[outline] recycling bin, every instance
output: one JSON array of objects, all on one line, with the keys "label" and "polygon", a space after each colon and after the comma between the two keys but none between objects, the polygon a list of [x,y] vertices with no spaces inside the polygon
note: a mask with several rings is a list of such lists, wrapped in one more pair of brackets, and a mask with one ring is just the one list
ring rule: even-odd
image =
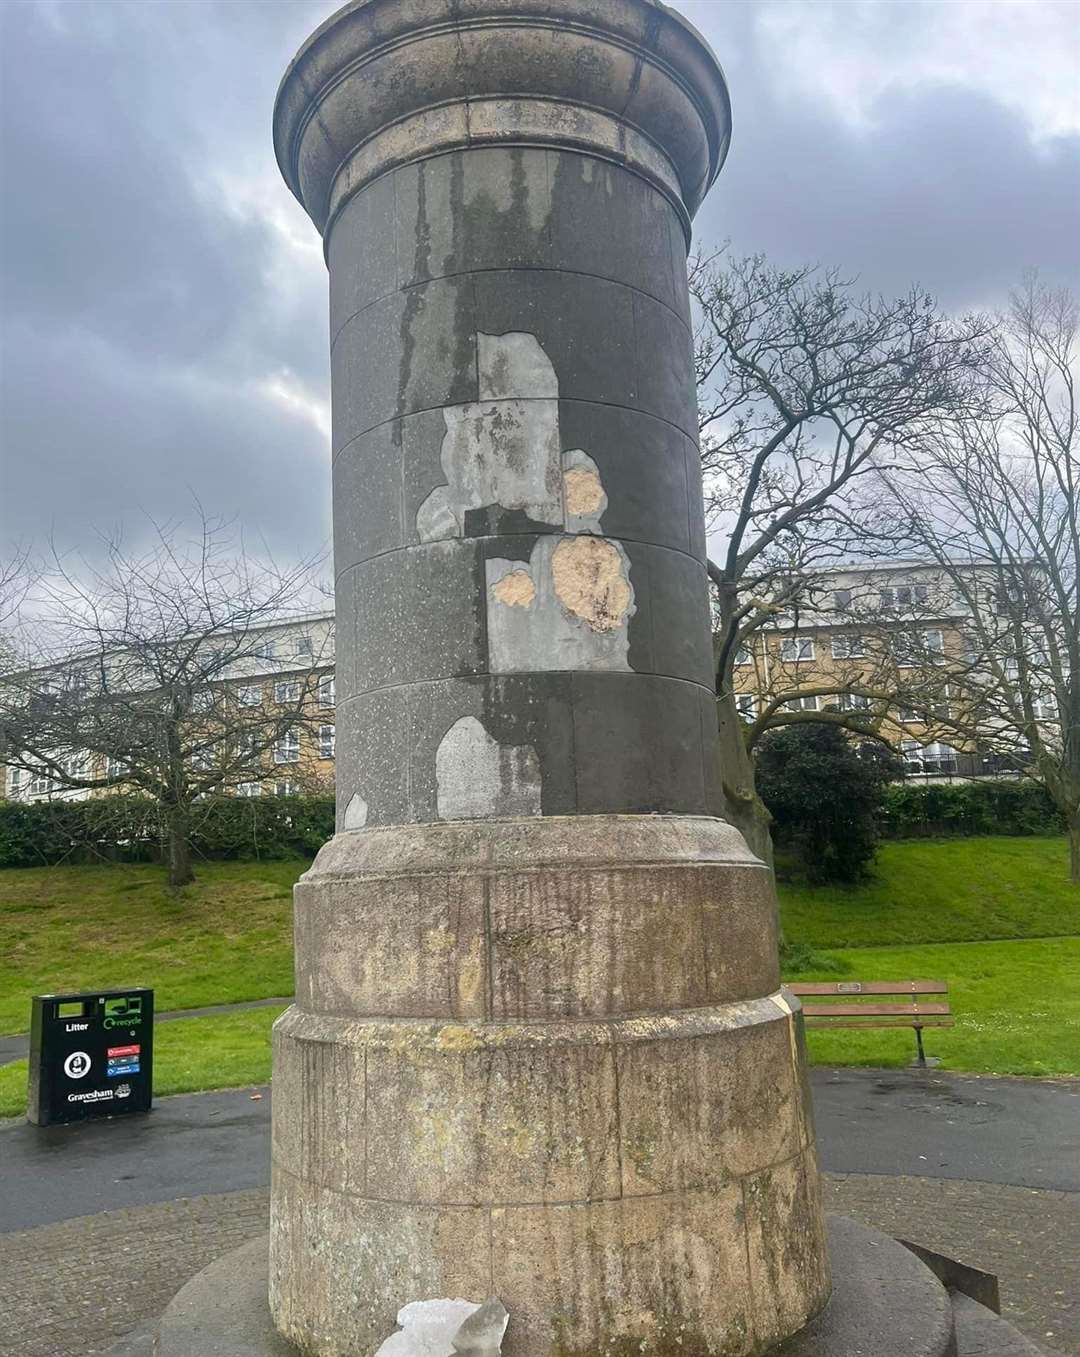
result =
[{"label": "recycling bin", "polygon": [[153,990],[143,988],[72,994],[49,994],[33,996],[29,1070],[28,1121],[42,1126],[150,1111],[152,1095]]}]

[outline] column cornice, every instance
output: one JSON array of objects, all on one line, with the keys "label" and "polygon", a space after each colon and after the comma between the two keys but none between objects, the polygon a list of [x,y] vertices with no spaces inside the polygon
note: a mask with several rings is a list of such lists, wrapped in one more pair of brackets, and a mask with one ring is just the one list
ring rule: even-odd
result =
[{"label": "column cornice", "polygon": [[277,159],[286,182],[324,236],[344,203],[368,183],[397,166],[454,150],[487,145],[547,147],[586,153],[621,165],[649,181],[675,204],[686,227],[719,171],[728,148],[731,122],[727,85],[715,55],[693,27],[658,0],[353,0],[314,32],[288,67],[274,105],[274,136]]}]

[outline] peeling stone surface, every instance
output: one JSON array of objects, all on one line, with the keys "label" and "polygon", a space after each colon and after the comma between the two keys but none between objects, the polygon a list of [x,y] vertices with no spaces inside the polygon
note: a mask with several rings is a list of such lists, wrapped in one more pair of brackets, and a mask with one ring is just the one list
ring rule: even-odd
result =
[{"label": "peeling stone surface", "polygon": [[541,774],[535,750],[529,746],[502,746],[487,733],[480,721],[473,717],[463,717],[452,725],[441,741],[436,754],[437,803],[439,819],[475,819],[500,816],[539,815],[541,811]]},{"label": "peeling stone surface", "polygon": [[620,542],[591,536],[571,537],[539,536],[527,564],[498,557],[486,561],[489,666],[494,673],[589,670],[629,670],[629,624],[636,610],[629,560]]},{"label": "peeling stone surface", "polygon": [[465,535],[465,512],[496,506],[508,511],[519,510],[535,523],[562,527],[571,532],[598,532],[607,499],[595,461],[583,450],[562,451],[559,430],[558,381],[554,366],[536,337],[522,331],[498,335],[476,334],[479,401],[443,407],[445,431],[441,449],[441,464],[448,483],[432,490],[416,512],[417,534],[425,542]]}]

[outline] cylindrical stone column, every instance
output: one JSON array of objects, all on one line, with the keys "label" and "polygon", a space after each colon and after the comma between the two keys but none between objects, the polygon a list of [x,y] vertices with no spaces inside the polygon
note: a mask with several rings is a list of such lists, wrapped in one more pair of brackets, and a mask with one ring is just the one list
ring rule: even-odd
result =
[{"label": "cylindrical stone column", "polygon": [[797,1016],[781,990],[766,871],[718,814],[719,780],[686,263],[690,219],[720,168],[730,128],[726,88],[716,60],[695,30],[654,0],[360,0],[318,28],[287,71],[275,109],[275,148],[285,178],[324,236],[330,279],[337,638],[339,831],[296,888],[297,1002],[275,1027],[271,1304],[277,1327],[310,1354],[367,1354],[392,1331],[399,1306],[423,1297],[500,1295],[511,1313],[507,1354],[761,1354],[823,1306],[829,1283]]}]

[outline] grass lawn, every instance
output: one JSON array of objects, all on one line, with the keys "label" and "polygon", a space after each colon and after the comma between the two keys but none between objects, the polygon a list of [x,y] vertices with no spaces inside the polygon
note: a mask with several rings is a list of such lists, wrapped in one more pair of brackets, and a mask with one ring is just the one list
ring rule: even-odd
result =
[{"label": "grass lawn", "polygon": [[1080,935],[1080,892],[1068,882],[1068,841],[1063,837],[991,837],[960,839],[892,841],[881,845],[871,881],[852,887],[807,888],[784,884],[780,890],[786,936],[818,948],[877,946],[917,942],[945,942]]},{"label": "grass lawn", "polygon": [[[883,844],[873,879],[853,889],[782,887],[782,906],[788,939],[811,947],[830,969],[791,971],[787,979],[946,979],[958,1026],[926,1032],[927,1050],[942,1057],[945,1069],[1037,1075],[1080,1075],[1080,892],[1068,885],[1064,838],[980,838]],[[196,885],[170,897],[158,866],[118,865],[0,871],[0,1033],[26,1031],[32,993],[138,985],[153,986],[159,1011],[282,995],[292,991],[291,888],[306,862],[203,863]],[[183,1020],[156,1027],[155,1090],[157,1094],[256,1084],[269,1079],[269,1030],[278,1009],[259,1009],[225,1017]],[[809,1033],[811,1056],[820,1063],[905,1066],[914,1055],[912,1031],[845,1031]],[[0,1115],[22,1114],[25,1099],[26,1061],[0,1068]]]},{"label": "grass lawn", "polygon": [[[946,979],[957,1026],[924,1031],[927,1054],[941,1057],[943,1069],[983,1073],[1038,1075],[1080,1075],[1080,938],[1069,938],[830,950],[823,955],[846,967],[847,975],[861,980],[914,979]],[[915,1057],[915,1038],[912,1029],[889,1031],[843,1029],[833,1032],[817,1030],[806,1033],[813,1063],[839,1065],[905,1066]],[[833,971],[804,970],[785,977],[791,980],[835,980],[845,978]]]},{"label": "grass lawn", "polygon": [[[154,1096],[210,1089],[265,1084],[270,1080],[270,1028],[282,1008],[265,1008],[219,1017],[195,1018],[157,1024],[154,1033]],[[0,1117],[23,1116],[26,1110],[27,1060],[20,1060],[0,1068]]]},{"label": "grass lawn", "polygon": [[173,897],[165,888],[164,869],[153,865],[117,865],[0,870],[0,1034],[28,1029],[30,998],[34,993],[76,991],[100,987],[153,986],[158,1012],[293,993],[291,890],[306,861],[252,863],[210,863],[199,866],[197,882]]}]

